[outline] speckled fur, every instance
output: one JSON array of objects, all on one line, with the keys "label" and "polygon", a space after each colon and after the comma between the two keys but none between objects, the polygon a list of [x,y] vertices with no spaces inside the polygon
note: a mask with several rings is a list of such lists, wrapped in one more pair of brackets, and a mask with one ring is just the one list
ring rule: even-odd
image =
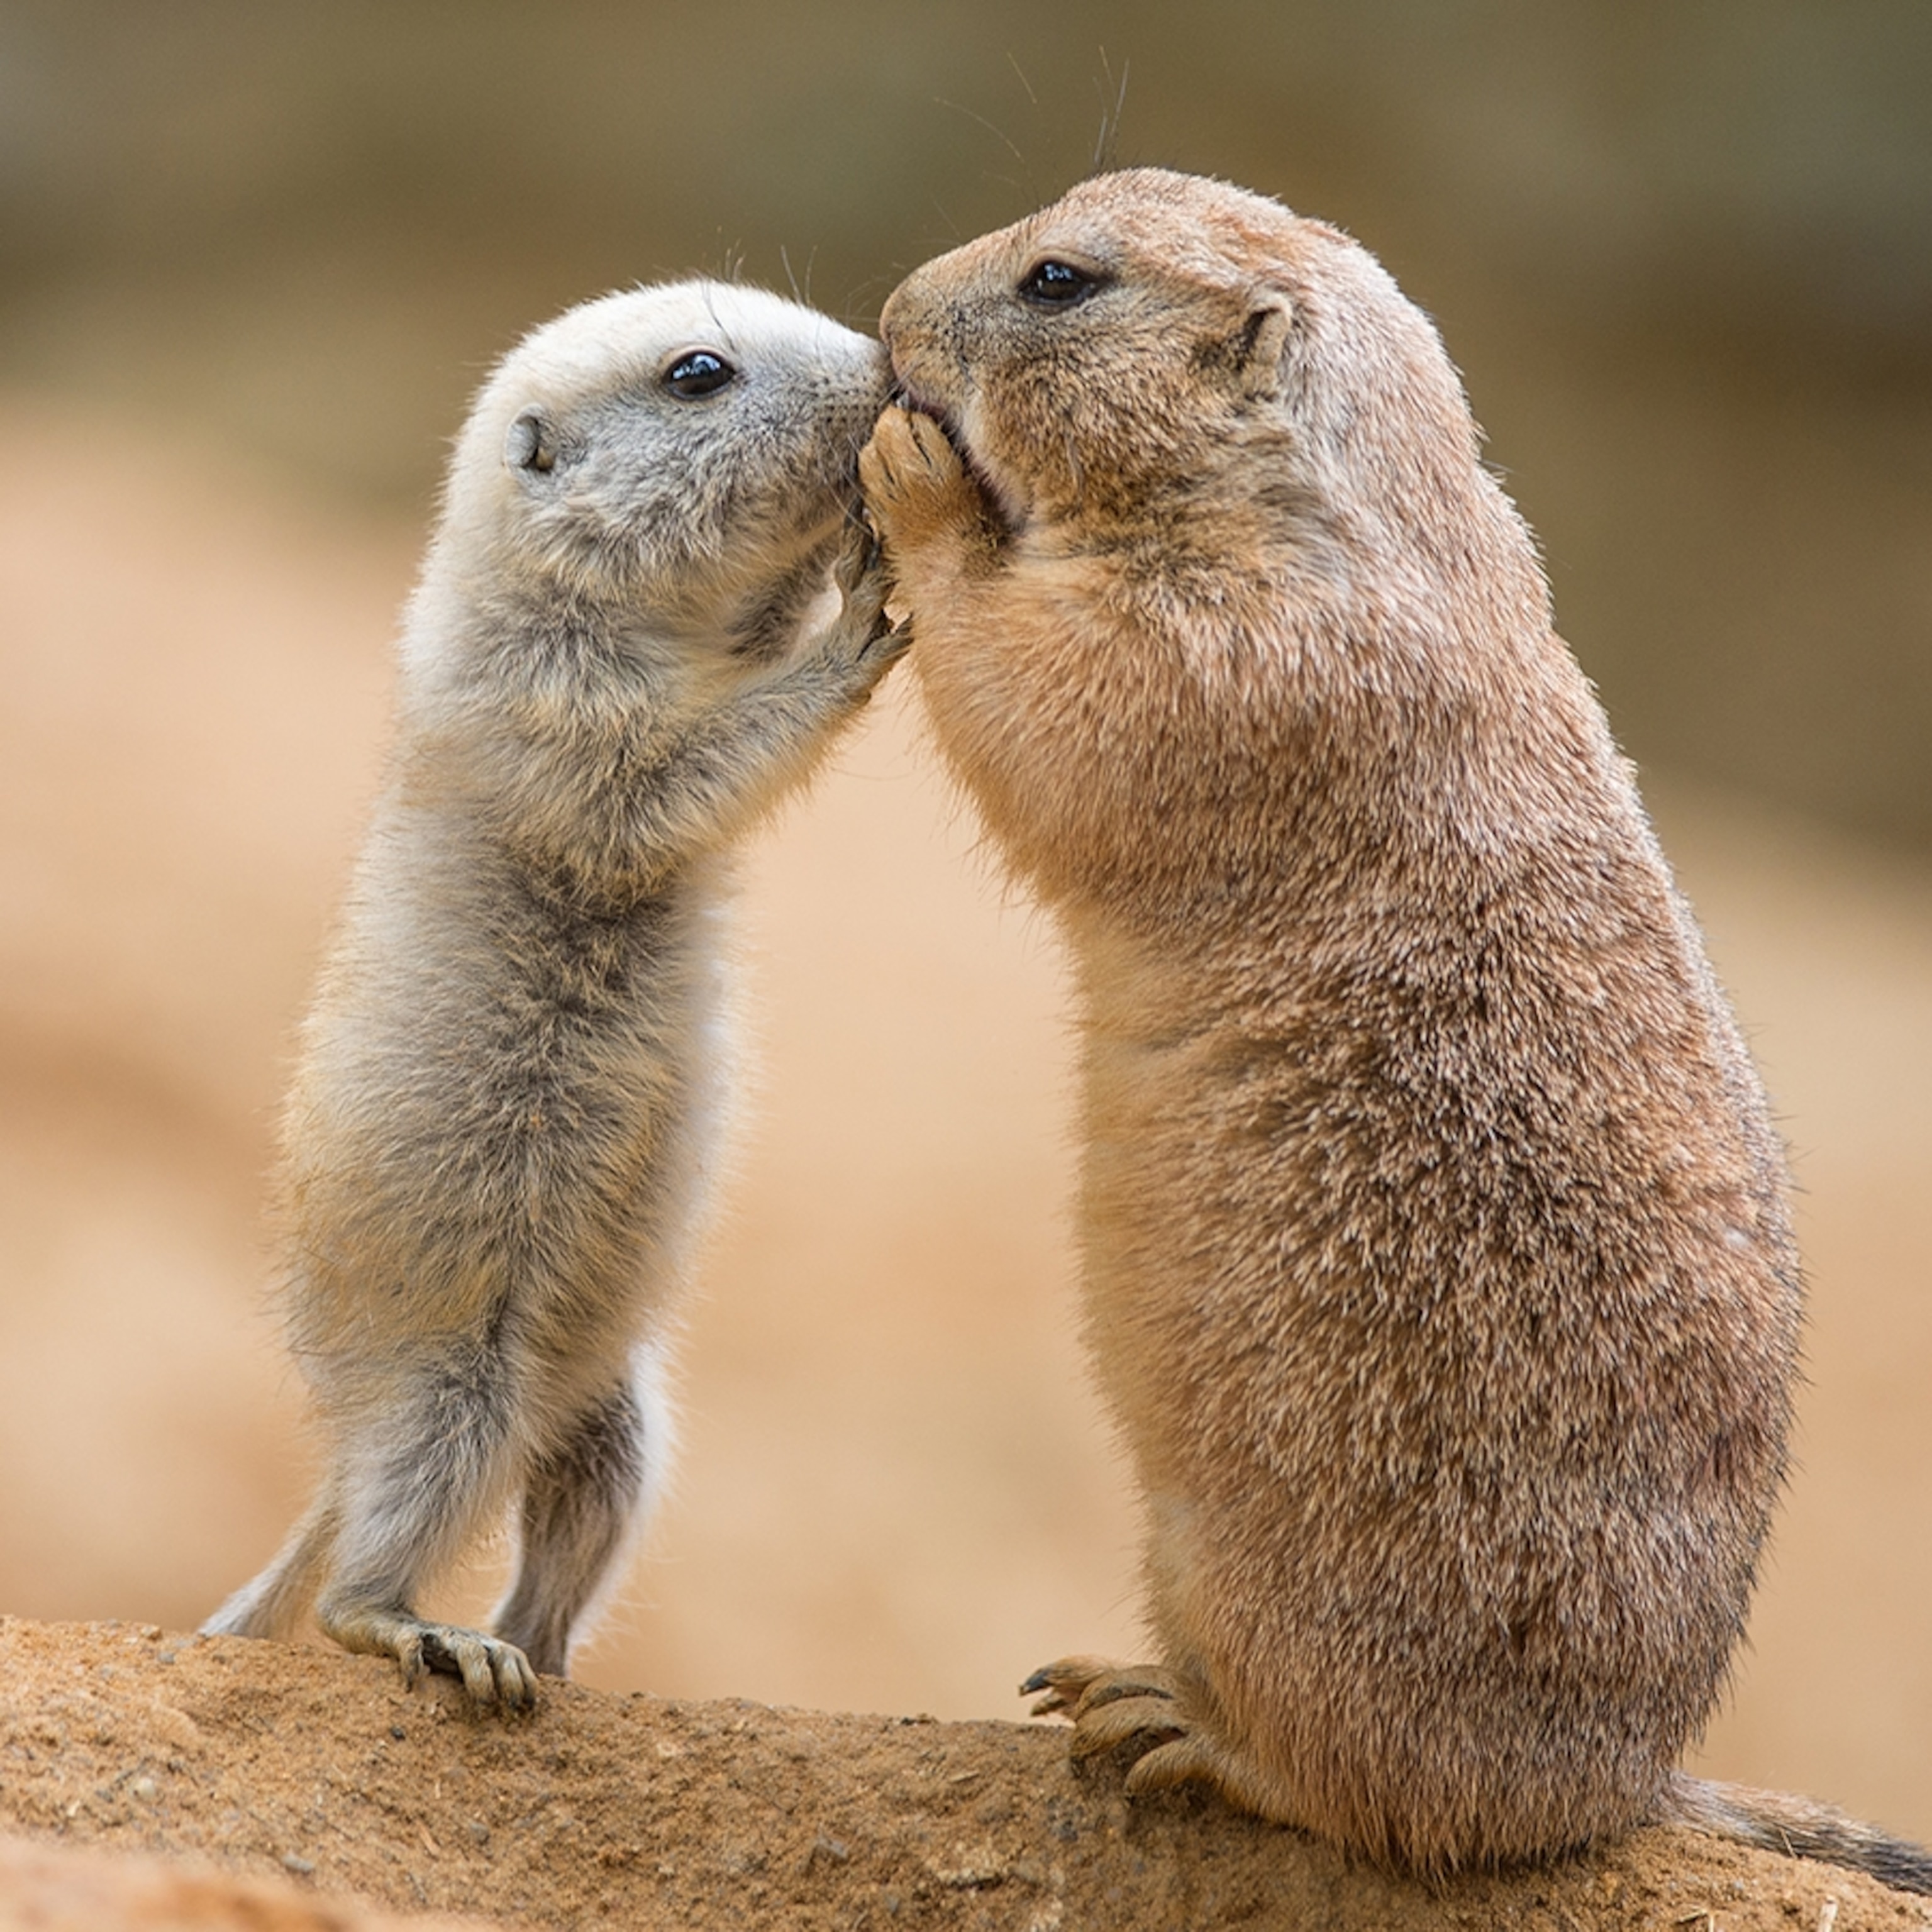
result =
[{"label": "speckled fur", "polygon": [[[1072,1658],[1032,1680],[1075,1720],[1076,1751],[1141,1738],[1130,1790],[1200,1778],[1249,1808],[1425,1873],[1552,1853],[1665,1816],[1728,1826],[1672,1768],[1720,1691],[1784,1466],[1801,1310],[1782,1155],[1756,1078],[1592,693],[1558,636],[1529,532],[1478,458],[1477,431],[1436,332],[1367,252],[1337,231],[1222,183],[1138,170],[1088,181],[1048,209],[918,269],[888,302],[882,324],[907,407],[886,411],[861,464],[937,742],[1010,866],[1060,916],[1079,994],[1084,1331],[1145,1500],[1147,1593],[1162,1666],[1139,1672]],[[1086,298],[1048,307],[1022,286],[1048,260],[1089,277]]]},{"label": "speckled fur", "polygon": [[[278,1191],[288,1329],[330,1440],[328,1474],[281,1557],[210,1620],[209,1630],[262,1635],[285,1630],[310,1600],[340,1641],[461,1676],[478,1703],[527,1704],[536,1671],[563,1672],[572,1642],[660,1480],[670,1444],[664,1358],[713,1177],[732,1082],[725,918],[734,844],[809,770],[897,654],[852,515],[855,454],[885,394],[878,346],[760,290],[688,283],[587,303],[529,337],[484,388],[454,452],[441,522],[405,623],[399,718],[388,776],[311,1014],[286,1112]],[[508,1504],[519,1513],[519,1569],[489,1635],[424,1622],[414,1601],[436,1570]],[[664,380],[682,356],[701,347],[738,370],[717,393],[680,399]]]}]

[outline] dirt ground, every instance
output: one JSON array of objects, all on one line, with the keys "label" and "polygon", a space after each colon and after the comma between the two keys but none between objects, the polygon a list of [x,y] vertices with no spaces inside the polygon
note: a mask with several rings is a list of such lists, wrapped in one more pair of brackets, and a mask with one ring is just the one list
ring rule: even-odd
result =
[{"label": "dirt ground", "polygon": [[[30,458],[0,476],[0,1612],[190,1628],[269,1555],[305,1492],[300,1396],[260,1305],[259,1182],[288,1042],[373,781],[385,723],[389,639],[421,532],[344,520],[205,450],[2,397],[0,431]],[[1018,1678],[1050,1655],[1135,1650],[1132,1510],[1073,1340],[1060,962],[1049,932],[1002,894],[922,750],[907,694],[890,688],[832,774],[749,855],[742,923],[762,1075],[685,1352],[682,1463],[676,1492],[582,1674],[605,1691],[979,1719],[1016,1716]],[[1696,1768],[1816,1795],[1924,1840],[1932,1832],[1932,869],[1654,778],[1648,794],[1772,1084],[1796,1153],[1814,1307],[1798,1461],[1736,1688]],[[495,1582],[489,1552],[440,1606],[473,1615]],[[1030,1764],[1057,1762],[1052,1739],[998,1731]]]},{"label": "dirt ground", "polygon": [[[1188,1795],[1128,1804],[1115,1765],[1074,1770],[1058,1727],[815,1713],[552,1687],[530,1721],[472,1720],[439,1683],[406,1692],[387,1662],[277,1646],[175,1638],[151,1626],[43,1626],[0,1619],[0,1830],[104,1852],[138,1851],[392,1909],[472,1913],[518,1925],[723,1932],[876,1927],[1127,1932],[1248,1924],[1349,1932],[1435,1932],[1445,1928],[1720,1928],[1729,1932],[1877,1932],[1932,1925],[1932,1901],[1894,1895],[1857,1874],[1656,1830],[1550,1870],[1428,1887],[1352,1867],[1329,1849]],[[38,1882],[96,1886],[93,1932],[166,1925],[165,1918],[112,1916],[114,1870],[98,1859]],[[0,1932],[7,1932],[10,1871],[0,1838]]]}]

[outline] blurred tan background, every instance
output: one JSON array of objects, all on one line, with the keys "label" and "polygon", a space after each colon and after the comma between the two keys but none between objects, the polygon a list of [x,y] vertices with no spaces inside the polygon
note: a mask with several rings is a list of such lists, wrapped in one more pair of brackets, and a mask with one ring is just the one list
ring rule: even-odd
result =
[{"label": "blurred tan background", "polygon": [[[260,1305],[259,1180],[288,1043],[381,752],[391,631],[466,393],[524,327],[606,286],[701,268],[792,288],[862,326],[904,268],[1047,199],[1101,154],[1224,172],[1357,232],[1440,321],[1510,485],[1543,538],[1564,629],[1604,693],[1760,1053],[1796,1152],[1814,1310],[1798,1467],[1736,1686],[1703,1762],[1722,1774],[1813,1792],[1932,1840],[1932,12],[1918,0],[1313,0],[1155,4],[553,4],[0,0],[0,1612],[193,1623],[267,1556],[305,1490],[300,1394]],[[1052,933],[1002,892],[924,752],[908,694],[890,690],[824,783],[752,854],[744,918],[764,1072],[686,1354],[682,1474],[585,1674],[609,1686],[952,1715],[1016,1714],[1018,1677],[1063,1650],[1133,1648],[1132,1515],[1072,1344],[1061,983]],[[453,1608],[488,1600],[482,1571],[452,1587]]]}]

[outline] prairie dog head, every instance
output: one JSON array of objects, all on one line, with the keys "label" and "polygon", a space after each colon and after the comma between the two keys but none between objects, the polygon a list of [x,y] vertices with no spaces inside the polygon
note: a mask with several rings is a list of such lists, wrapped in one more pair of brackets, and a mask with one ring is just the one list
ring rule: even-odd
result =
[{"label": "prairie dog head", "polygon": [[446,489],[443,520],[426,584],[462,598],[566,600],[650,614],[675,630],[713,629],[740,633],[751,654],[794,628],[798,608],[820,588],[841,526],[854,499],[856,455],[884,398],[887,372],[879,345],[818,314],[758,289],[699,280],[643,288],[586,302],[535,331],[505,358],[482,391],[457,443]]},{"label": "prairie dog head", "polygon": [[906,403],[940,419],[1010,532],[1068,523],[1177,525],[1203,508],[1234,518],[1228,548],[1258,524],[1346,524],[1370,538],[1392,518],[1414,536],[1454,542],[1456,502],[1486,488],[1462,391],[1432,327],[1369,254],[1337,230],[1220,182],[1154,169],[1090,178],[1042,212],[934,260],[910,274],[887,302],[880,325]]}]

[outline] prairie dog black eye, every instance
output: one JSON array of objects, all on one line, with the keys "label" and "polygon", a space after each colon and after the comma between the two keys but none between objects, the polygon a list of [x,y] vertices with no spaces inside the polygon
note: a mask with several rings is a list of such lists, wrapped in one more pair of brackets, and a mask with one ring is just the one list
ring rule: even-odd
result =
[{"label": "prairie dog black eye", "polygon": [[680,356],[666,370],[662,378],[663,386],[669,393],[681,400],[695,400],[715,394],[731,383],[737,373],[735,367],[712,351],[697,350]]},{"label": "prairie dog black eye", "polygon": [[1105,285],[1102,278],[1065,261],[1049,258],[1036,263],[1021,280],[1017,291],[1022,298],[1036,306],[1061,308],[1074,307],[1095,294]]}]

